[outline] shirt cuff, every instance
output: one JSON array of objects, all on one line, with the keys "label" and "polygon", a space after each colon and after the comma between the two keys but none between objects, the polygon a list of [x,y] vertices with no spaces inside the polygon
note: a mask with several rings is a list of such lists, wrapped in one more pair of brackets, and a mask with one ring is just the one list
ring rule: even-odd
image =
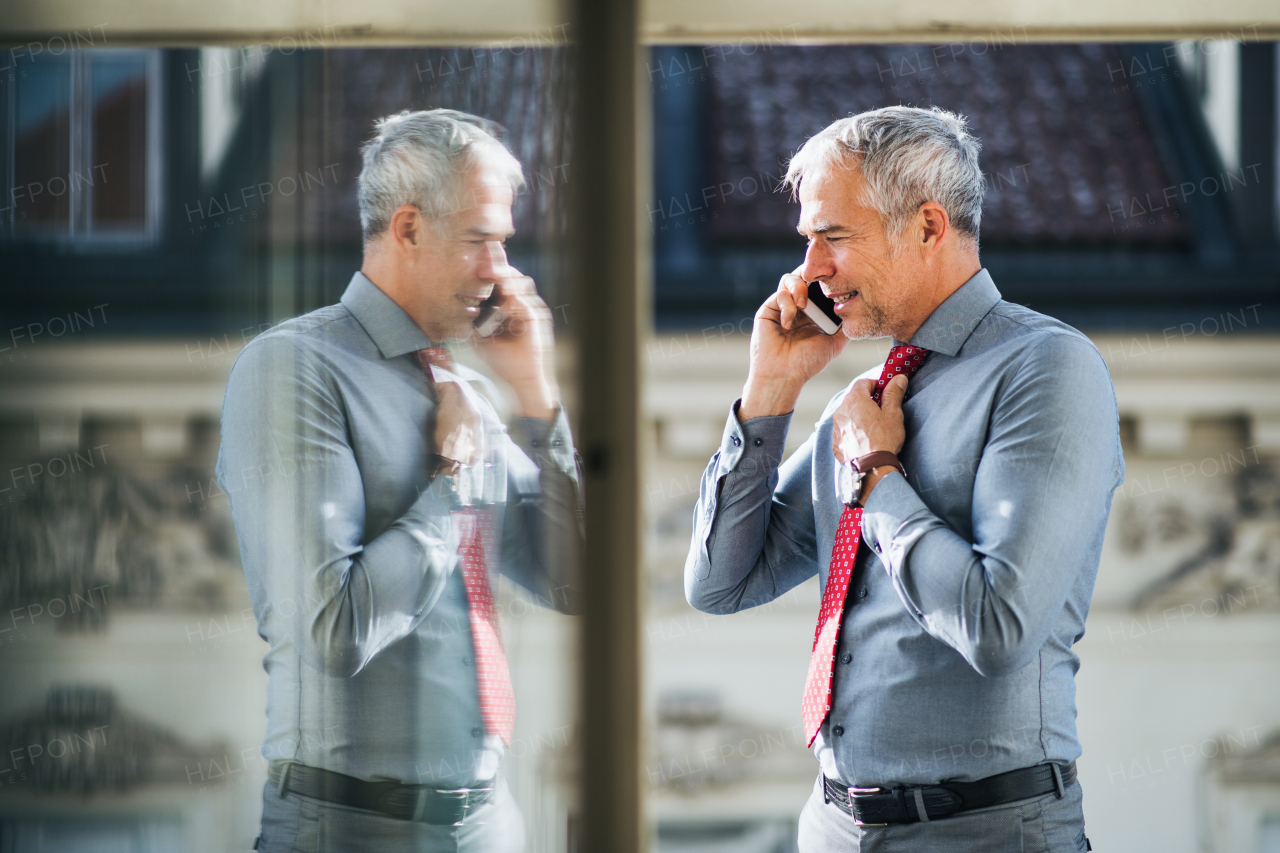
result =
[{"label": "shirt cuff", "polygon": [[744,422],[739,421],[738,412],[741,401],[741,397],[732,404],[721,441],[717,477],[732,471],[765,473],[776,468],[781,464],[786,439],[793,411],[782,415],[756,417]]},{"label": "shirt cuff", "polygon": [[879,480],[863,507],[863,540],[892,574],[892,565],[900,565],[905,543],[896,542],[895,538],[907,521],[923,511],[928,513],[929,509],[899,471],[891,471]]},{"label": "shirt cuff", "polygon": [[455,476],[439,473],[430,480],[425,489],[420,489],[419,496],[409,513],[417,513],[417,522],[422,523],[443,511],[446,516],[450,513],[464,508],[459,496]]},{"label": "shirt cuff", "polygon": [[516,418],[512,438],[520,449],[541,468],[552,467],[566,473],[574,473],[577,469],[569,424],[563,406],[558,405],[555,415],[549,420],[521,417]]}]

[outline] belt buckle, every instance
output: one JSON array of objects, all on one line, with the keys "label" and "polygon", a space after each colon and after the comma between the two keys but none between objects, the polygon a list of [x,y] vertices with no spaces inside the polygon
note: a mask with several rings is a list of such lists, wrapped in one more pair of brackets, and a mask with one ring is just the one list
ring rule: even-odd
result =
[{"label": "belt buckle", "polygon": [[885,793],[886,789],[882,787],[857,787],[851,786],[847,788],[850,805],[850,812],[856,826],[863,827],[873,827],[886,826],[889,824],[883,823],[871,823],[863,822],[858,816],[854,805],[855,797],[868,795]]}]

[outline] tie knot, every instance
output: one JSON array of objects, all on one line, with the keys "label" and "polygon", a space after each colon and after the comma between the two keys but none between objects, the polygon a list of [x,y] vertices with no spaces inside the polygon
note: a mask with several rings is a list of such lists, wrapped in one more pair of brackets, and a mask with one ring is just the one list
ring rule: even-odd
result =
[{"label": "tie knot", "polygon": [[880,378],[871,395],[876,402],[880,402],[882,392],[889,382],[897,375],[904,375],[909,378],[920,369],[929,351],[921,347],[908,345],[899,345],[891,348]]},{"label": "tie knot", "polygon": [[930,352],[922,347],[907,345],[898,345],[891,348],[888,358],[888,363],[895,364],[908,364],[915,365],[910,369],[915,370],[923,363],[924,357]]},{"label": "tie knot", "polygon": [[415,352],[421,368],[430,376],[430,366],[436,366],[447,369],[452,365],[451,352],[445,347],[426,347]]}]

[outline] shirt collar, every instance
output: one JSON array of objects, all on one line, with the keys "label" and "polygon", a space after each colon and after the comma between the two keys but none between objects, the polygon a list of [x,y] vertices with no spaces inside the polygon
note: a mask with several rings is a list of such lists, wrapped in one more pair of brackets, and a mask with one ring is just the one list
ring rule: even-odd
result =
[{"label": "shirt collar", "polygon": [[432,346],[432,342],[417,324],[384,292],[358,270],[353,276],[341,299],[341,303],[350,311],[378,347],[383,357],[389,359]]},{"label": "shirt collar", "polygon": [[[919,347],[948,356],[955,356],[982,320],[1000,300],[1001,296],[987,270],[983,268],[939,305],[912,337],[910,345]],[[895,344],[903,343],[894,339]]]}]

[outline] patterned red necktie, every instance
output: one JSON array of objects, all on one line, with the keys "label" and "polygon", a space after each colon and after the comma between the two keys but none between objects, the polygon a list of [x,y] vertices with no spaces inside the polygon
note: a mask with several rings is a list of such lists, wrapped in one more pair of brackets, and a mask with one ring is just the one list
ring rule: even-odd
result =
[{"label": "patterned red necktie", "polygon": [[[469,602],[469,614],[474,646],[480,713],[487,732],[499,735],[506,745],[511,743],[516,710],[512,682],[502,646],[488,571],[489,555],[495,553],[496,527],[492,511],[469,507],[451,513],[459,541],[459,566]],[[418,360],[429,381],[434,382],[431,366],[436,365],[446,369],[451,367],[449,351],[439,346],[417,351]]]},{"label": "patterned red necktie", "polygon": [[[830,709],[834,658],[846,598],[860,542],[862,507],[845,507],[839,519],[827,581],[824,589],[806,681],[802,709],[807,746],[811,746]],[[929,351],[922,348],[902,345],[891,349],[877,385],[871,390],[871,396],[879,405],[883,390],[889,381],[899,373],[910,377],[921,367]]]}]

